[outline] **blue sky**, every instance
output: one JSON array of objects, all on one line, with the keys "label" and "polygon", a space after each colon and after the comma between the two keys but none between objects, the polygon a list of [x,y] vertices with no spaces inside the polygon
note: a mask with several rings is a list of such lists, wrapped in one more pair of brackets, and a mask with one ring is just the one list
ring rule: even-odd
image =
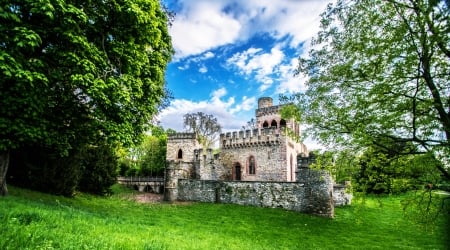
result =
[{"label": "blue sky", "polygon": [[173,93],[174,97],[170,106],[161,112],[158,119],[163,127],[182,131],[182,115],[199,111],[216,116],[225,131],[238,130],[253,117],[259,97],[268,96],[274,98],[274,103],[278,105],[278,97],[281,93],[285,94],[303,91],[305,79],[293,76],[298,57],[308,51],[310,40],[319,31],[320,15],[332,0],[163,0],[165,4],[176,13],[175,21],[170,29],[172,40],[176,53],[166,72],[168,87]]}]

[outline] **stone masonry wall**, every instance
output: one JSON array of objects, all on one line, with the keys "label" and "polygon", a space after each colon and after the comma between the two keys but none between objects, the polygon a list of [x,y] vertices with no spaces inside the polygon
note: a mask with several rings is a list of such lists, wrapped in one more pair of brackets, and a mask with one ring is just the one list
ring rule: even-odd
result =
[{"label": "stone masonry wall", "polygon": [[199,155],[198,159],[195,161],[195,165],[196,179],[209,180],[231,180],[232,178],[231,166],[227,166],[227,164],[223,164],[223,160],[224,156],[223,154],[213,154],[212,149],[207,149],[204,153],[204,150],[200,149],[195,153]]},{"label": "stone masonry wall", "polygon": [[[175,133],[177,134],[172,134],[168,136],[168,141],[171,142],[167,144],[166,159],[167,161],[174,160],[180,160],[192,162],[195,156],[194,153],[196,149],[200,148],[200,146],[196,139],[195,134],[191,133]],[[177,157],[180,149],[182,152],[182,158]]]},{"label": "stone masonry wall", "polygon": [[[269,181],[287,181],[286,170],[286,161],[281,151],[282,148],[280,142],[269,143],[257,144],[251,146],[243,145],[241,147],[223,148],[221,153],[224,155],[233,155],[233,165],[239,163],[241,167],[241,180],[246,181],[266,180]],[[249,174],[249,160],[252,155],[255,160],[255,174]]]},{"label": "stone masonry wall", "polygon": [[178,186],[177,199],[183,201],[193,201],[206,202],[227,203],[275,208],[279,208],[328,217],[334,217],[334,210],[332,192],[332,181],[329,176],[318,173],[310,174],[311,177],[321,177],[308,183],[294,182],[272,182],[250,181],[226,181],[204,180],[194,180],[182,179],[178,180]]}]

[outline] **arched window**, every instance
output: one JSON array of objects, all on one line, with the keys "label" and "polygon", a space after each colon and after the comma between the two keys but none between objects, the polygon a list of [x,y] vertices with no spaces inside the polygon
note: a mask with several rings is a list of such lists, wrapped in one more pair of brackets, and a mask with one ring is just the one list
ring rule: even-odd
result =
[{"label": "arched window", "polygon": [[263,128],[265,128],[269,127],[269,125],[267,121],[264,121],[263,126]]},{"label": "arched window", "polygon": [[183,153],[181,149],[179,149],[177,155],[177,159],[182,159],[183,157]]},{"label": "arched window", "polygon": [[280,121],[280,128],[286,127],[286,120],[282,119]]},{"label": "arched window", "polygon": [[254,156],[250,156],[249,159],[249,165],[248,172],[250,175],[254,175],[256,171],[256,167],[255,160]]},{"label": "arched window", "polygon": [[273,120],[271,123],[271,127],[273,127],[277,128],[277,124],[276,120]]}]

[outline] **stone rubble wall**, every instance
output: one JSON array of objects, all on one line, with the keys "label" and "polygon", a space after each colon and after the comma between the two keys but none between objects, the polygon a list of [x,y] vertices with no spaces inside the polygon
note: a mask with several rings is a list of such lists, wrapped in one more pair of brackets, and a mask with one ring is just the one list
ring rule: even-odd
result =
[{"label": "stone rubble wall", "polygon": [[334,205],[335,207],[340,206],[351,205],[352,200],[353,196],[352,194],[348,192],[347,188],[349,188],[345,185],[334,185],[333,188],[333,195]]},{"label": "stone rubble wall", "polygon": [[317,173],[320,178],[311,182],[306,183],[296,182],[273,182],[251,181],[227,181],[178,179],[177,201],[192,201],[218,203],[228,203],[253,206],[275,208],[279,208],[328,217],[334,217],[333,191],[332,179],[328,176]]}]

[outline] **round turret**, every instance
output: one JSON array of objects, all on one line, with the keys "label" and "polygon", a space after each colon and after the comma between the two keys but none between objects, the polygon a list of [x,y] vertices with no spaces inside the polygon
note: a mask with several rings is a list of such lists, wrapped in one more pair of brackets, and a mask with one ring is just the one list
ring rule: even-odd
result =
[{"label": "round turret", "polygon": [[268,97],[262,97],[258,99],[258,107],[259,109],[263,108],[270,107],[272,106],[273,102],[272,98]]}]

